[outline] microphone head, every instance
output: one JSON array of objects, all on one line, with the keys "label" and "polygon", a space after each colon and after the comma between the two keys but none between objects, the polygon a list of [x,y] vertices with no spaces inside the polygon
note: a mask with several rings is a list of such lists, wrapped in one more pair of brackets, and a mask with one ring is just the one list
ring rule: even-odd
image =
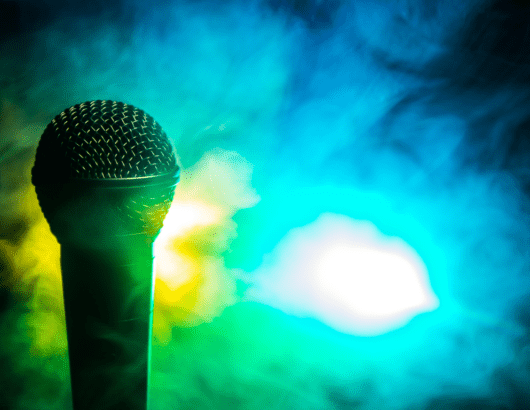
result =
[{"label": "microphone head", "polygon": [[37,147],[35,162],[32,172],[32,181],[36,188],[37,196],[43,212],[59,241],[76,240],[72,232],[81,230],[97,236],[143,234],[154,236],[158,233],[171,203],[176,185],[179,179],[179,169],[174,151],[166,134],[155,120],[143,111],[133,106],[119,102],[98,100],[75,105],[56,116],[46,128]]}]

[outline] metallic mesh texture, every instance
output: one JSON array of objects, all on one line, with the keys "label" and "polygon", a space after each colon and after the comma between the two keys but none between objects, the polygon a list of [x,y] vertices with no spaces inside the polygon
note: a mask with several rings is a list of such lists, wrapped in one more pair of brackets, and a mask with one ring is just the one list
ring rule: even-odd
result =
[{"label": "metallic mesh texture", "polygon": [[98,100],[79,104],[65,110],[54,118],[44,131],[37,149],[36,159],[32,174],[35,185],[75,179],[114,179],[156,176],[172,173],[176,167],[176,161],[169,140],[159,124],[150,116],[136,107],[119,102]]},{"label": "metallic mesh texture", "polygon": [[[150,116],[136,107],[119,102],[98,100],[75,105],[56,116],[46,128],[40,140],[32,173],[32,178],[41,207],[54,233],[59,238],[71,233],[62,232],[61,226],[74,226],[64,218],[98,221],[98,214],[103,214],[106,209],[112,209],[112,215],[116,215],[128,232],[155,234],[159,231],[172,201],[179,170],[171,144],[161,126]],[[85,202],[94,202],[94,206],[86,207],[79,206],[81,198]],[[76,208],[79,212],[69,207],[69,203],[77,203]],[[109,220],[100,223],[110,224]]]}]

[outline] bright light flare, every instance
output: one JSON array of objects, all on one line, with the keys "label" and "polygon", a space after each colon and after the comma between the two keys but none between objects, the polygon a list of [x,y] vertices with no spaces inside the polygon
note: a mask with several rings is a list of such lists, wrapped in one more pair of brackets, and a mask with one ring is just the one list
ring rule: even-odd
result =
[{"label": "bright light flare", "polygon": [[199,228],[219,223],[222,218],[222,211],[213,206],[196,201],[183,201],[175,200],[172,204],[168,213],[164,221],[164,225],[155,243],[156,269],[156,273],[157,277],[165,282],[172,291],[187,281],[192,277],[196,268],[196,264],[190,256],[183,255],[176,250],[174,245],[176,238],[181,238],[193,231]]},{"label": "bright light flare", "polygon": [[313,274],[314,283],[321,294],[320,299],[324,311],[331,305],[339,310],[337,319],[330,319],[339,327],[344,327],[343,321],[355,325],[357,333],[368,334],[378,333],[383,330],[397,327],[409,321],[412,316],[422,311],[430,311],[439,305],[429,285],[425,268],[418,256],[403,243],[397,244],[391,248],[385,248],[384,244],[361,244],[352,242],[346,243],[331,244],[318,255]]},{"label": "bright light flare", "polygon": [[[155,297],[157,308],[154,313],[153,329],[157,343],[167,344],[171,337],[171,327],[177,324],[192,324],[203,321],[206,305],[200,301],[204,285],[208,281],[205,275],[213,276],[205,267],[204,257],[197,246],[208,238],[203,234],[196,235],[203,229],[219,224],[223,217],[221,210],[212,205],[197,201],[175,199],[164,221],[164,225],[154,245],[156,278]],[[190,241],[195,242],[195,246],[189,246]]]},{"label": "bright light flare", "polygon": [[181,180],[177,186],[172,204],[164,220],[164,225],[156,240],[154,248],[156,276],[153,332],[157,343],[165,345],[170,342],[173,326],[193,326],[211,320],[221,314],[224,308],[236,302],[236,285],[234,273],[225,266],[223,254],[229,249],[231,241],[237,236],[237,224],[231,219],[238,210],[254,206],[260,199],[251,184],[252,164],[235,151],[228,151],[217,148],[205,153],[197,163],[183,171]]},{"label": "bright light flare", "polygon": [[426,266],[413,248],[400,238],[383,235],[371,222],[354,220],[346,216],[328,213],[320,216],[315,222],[300,228],[293,229],[278,245],[274,252],[265,259],[269,262],[253,274],[254,286],[249,292],[248,297],[262,301],[294,315],[314,317],[342,332],[365,336],[374,336],[401,327],[417,314],[434,310],[440,305],[438,299],[431,289]]}]

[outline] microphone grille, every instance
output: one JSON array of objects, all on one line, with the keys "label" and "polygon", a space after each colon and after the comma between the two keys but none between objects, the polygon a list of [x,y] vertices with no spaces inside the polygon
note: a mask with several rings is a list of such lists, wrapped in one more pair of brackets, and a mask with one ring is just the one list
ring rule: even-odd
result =
[{"label": "microphone grille", "polygon": [[178,169],[172,147],[163,129],[151,116],[136,107],[120,102],[105,100],[98,100],[78,104],[65,110],[55,117],[44,131],[37,149],[35,165],[32,171],[34,185],[80,180],[109,180],[161,176],[174,173]]},{"label": "microphone grille", "polygon": [[179,179],[179,169],[171,143],[159,124],[149,115],[136,107],[120,102],[105,100],[98,100],[75,105],[56,116],[46,128],[38,145],[32,173],[32,179],[41,208],[54,234],[62,241],[79,241],[86,237],[108,237],[119,231],[123,233],[143,233],[153,238],[160,229],[173,199],[175,187]]}]

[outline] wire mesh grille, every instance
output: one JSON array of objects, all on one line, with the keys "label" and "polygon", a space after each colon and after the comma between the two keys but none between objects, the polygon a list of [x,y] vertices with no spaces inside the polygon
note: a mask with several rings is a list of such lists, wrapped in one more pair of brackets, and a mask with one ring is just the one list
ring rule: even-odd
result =
[{"label": "wire mesh grille", "polygon": [[[76,215],[80,219],[97,219],[97,212],[109,207],[116,211],[121,221],[133,231],[158,232],[171,204],[178,175],[178,168],[172,147],[167,136],[159,124],[150,116],[136,107],[119,102],[98,100],[82,103],[65,110],[54,118],[44,131],[37,149],[35,163],[31,174],[42,210],[54,232],[54,223],[69,203],[94,202],[94,207],[76,207],[86,210],[87,215]],[[129,181],[131,189],[107,189],[113,187],[112,182]],[[165,182],[159,180],[166,175],[172,177]],[[69,209],[68,214],[76,212]]]},{"label": "wire mesh grille", "polygon": [[55,182],[59,180],[84,179],[108,179],[133,178],[162,175],[175,171],[176,161],[169,140],[159,124],[150,116],[136,107],[119,102],[98,100],[79,104],[65,110],[54,118],[44,131],[37,149],[36,160],[33,172],[34,184]]}]

